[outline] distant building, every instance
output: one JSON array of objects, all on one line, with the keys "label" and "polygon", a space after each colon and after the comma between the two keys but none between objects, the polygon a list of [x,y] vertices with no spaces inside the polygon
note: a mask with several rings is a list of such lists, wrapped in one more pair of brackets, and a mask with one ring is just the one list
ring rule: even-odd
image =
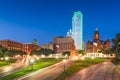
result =
[{"label": "distant building", "polygon": [[58,36],[60,37],[56,37],[54,38],[55,50],[56,53],[62,53],[62,52],[75,50],[74,41],[72,38],[73,37],[68,37]]},{"label": "distant building", "polygon": [[54,51],[54,49],[55,45],[51,42],[50,43],[44,44],[41,45],[41,48],[48,49],[50,49]]},{"label": "distant building", "polygon": [[38,45],[38,42],[36,38],[35,38],[32,43],[33,44]]},{"label": "distant building", "polygon": [[79,11],[75,12],[74,13],[74,14],[72,18],[72,31],[71,28],[69,32],[67,32],[67,36],[71,36],[74,40],[74,45],[75,43],[76,50],[83,50],[83,16],[81,12]]},{"label": "distant building", "polygon": [[27,53],[30,54],[32,50],[39,50],[40,48],[40,46],[36,44],[32,43],[27,44],[25,43],[26,44],[15,41],[11,40],[0,40],[0,45],[8,49],[9,50],[15,50],[13,49],[18,50],[19,50]]},{"label": "distant building", "polygon": [[13,50],[14,49],[22,51],[23,48],[23,44],[19,42],[11,40],[0,40],[0,45],[8,49],[9,50]]},{"label": "distant building", "polygon": [[107,50],[108,49],[110,48],[110,40],[109,39],[106,41],[100,40],[100,34],[97,28],[96,29],[96,30],[94,34],[94,38],[93,42],[89,41],[87,43],[87,53],[89,53],[98,52],[101,48],[102,50],[102,48]]},{"label": "distant building", "polygon": [[23,44],[23,51],[28,53],[29,54],[30,54],[32,50],[40,50],[40,46],[32,43],[26,43],[28,44]]}]

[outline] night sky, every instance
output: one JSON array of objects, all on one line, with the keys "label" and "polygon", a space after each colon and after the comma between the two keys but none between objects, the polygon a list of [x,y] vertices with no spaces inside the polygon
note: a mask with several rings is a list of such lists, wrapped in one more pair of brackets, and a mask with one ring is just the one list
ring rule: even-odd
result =
[{"label": "night sky", "polygon": [[84,35],[83,37],[86,43],[89,40],[93,41],[93,35],[96,27],[98,28],[101,36],[101,39],[105,40],[113,38],[116,34],[120,32],[120,4],[119,0],[0,0],[0,40],[7,39],[13,40],[26,43],[32,42],[35,37],[39,42],[39,44],[50,42],[52,42],[54,36],[66,36],[67,30],[68,32],[71,27],[72,29],[72,17],[74,12],[76,11],[80,11],[83,13],[84,23],[83,22]]}]

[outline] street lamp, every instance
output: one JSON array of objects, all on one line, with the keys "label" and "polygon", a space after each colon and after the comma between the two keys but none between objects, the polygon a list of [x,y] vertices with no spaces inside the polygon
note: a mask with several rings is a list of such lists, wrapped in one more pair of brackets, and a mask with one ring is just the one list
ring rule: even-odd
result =
[{"label": "street lamp", "polygon": [[65,71],[65,66],[66,60],[65,59],[63,60],[64,66],[64,73]]},{"label": "street lamp", "polygon": [[84,60],[86,58],[82,57],[81,56],[81,60]]},{"label": "street lamp", "polygon": [[5,60],[8,61],[9,59],[9,57],[5,57]]},{"label": "street lamp", "polygon": [[54,57],[56,58],[56,63],[59,58],[58,56]]},{"label": "street lamp", "polygon": [[93,55],[95,56],[94,50],[94,46],[97,46],[97,43],[94,42],[93,45]]},{"label": "street lamp", "polygon": [[[5,58],[6,64],[9,59],[9,57],[5,57]],[[9,62],[8,61],[8,63],[9,63]]]},{"label": "street lamp", "polygon": [[82,62],[82,66],[85,59],[84,57],[81,57]]},{"label": "street lamp", "polygon": [[35,57],[37,58],[35,59],[40,60],[40,57],[38,56]]},{"label": "street lamp", "polygon": [[94,56],[90,57],[93,59],[94,59]]},{"label": "street lamp", "polygon": [[30,58],[30,64],[33,71],[33,65],[35,61],[35,59],[34,58]]},{"label": "street lamp", "polygon": [[4,58],[1,58],[1,60],[4,60]]}]

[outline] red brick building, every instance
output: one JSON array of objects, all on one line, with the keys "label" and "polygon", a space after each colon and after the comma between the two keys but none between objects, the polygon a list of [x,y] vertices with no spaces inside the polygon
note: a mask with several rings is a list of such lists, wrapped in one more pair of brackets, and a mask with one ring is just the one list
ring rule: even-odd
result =
[{"label": "red brick building", "polygon": [[22,51],[27,53],[30,54],[32,50],[39,50],[40,48],[41,47],[37,44],[32,43],[28,44],[24,44],[16,41],[10,40],[0,40],[0,45],[8,49],[9,50],[13,50],[14,49]]},{"label": "red brick building", "polygon": [[97,28],[94,34],[94,41],[92,42],[93,41],[88,41],[87,44],[87,53],[97,52],[101,49],[104,48],[102,49],[106,49],[106,50],[110,48],[110,40],[109,39],[106,41],[100,40],[100,34],[98,30]]},{"label": "red brick building", "polygon": [[13,50],[14,49],[22,51],[23,49],[23,43],[18,42],[11,40],[0,40],[0,45],[8,49],[9,50]]},{"label": "red brick building", "polygon": [[56,37],[54,38],[55,50],[56,53],[61,53],[62,52],[75,50],[74,41],[71,37],[66,37],[58,36],[60,37]]},{"label": "red brick building", "polygon": [[23,44],[23,51],[28,53],[29,54],[30,54],[32,50],[40,50],[40,47],[38,45],[30,43],[26,44]]}]

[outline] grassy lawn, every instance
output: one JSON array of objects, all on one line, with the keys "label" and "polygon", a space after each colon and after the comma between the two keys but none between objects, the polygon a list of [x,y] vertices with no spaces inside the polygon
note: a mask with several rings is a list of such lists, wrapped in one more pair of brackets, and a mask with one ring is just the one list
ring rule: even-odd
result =
[{"label": "grassy lawn", "polygon": [[49,58],[45,59],[41,59],[34,64],[33,69],[33,71],[31,67],[32,66],[27,67],[23,69],[18,72],[16,72],[7,76],[6,76],[2,78],[0,78],[0,80],[12,80],[18,77],[26,74],[39,69],[46,67],[61,61],[63,59],[56,59],[58,60],[54,59]]},{"label": "grassy lawn", "polygon": [[82,60],[74,61],[76,62],[72,64],[66,71],[67,72],[64,72],[58,76],[55,80],[63,80],[67,77],[78,71],[83,69],[84,68],[88,67],[88,66],[102,62],[106,60],[111,60],[109,59],[105,59],[97,58],[93,59],[89,58],[86,58],[83,62]]},{"label": "grassy lawn", "polygon": [[8,61],[4,61],[0,60],[0,67],[11,64],[12,63],[16,62],[16,59],[11,59]]}]

